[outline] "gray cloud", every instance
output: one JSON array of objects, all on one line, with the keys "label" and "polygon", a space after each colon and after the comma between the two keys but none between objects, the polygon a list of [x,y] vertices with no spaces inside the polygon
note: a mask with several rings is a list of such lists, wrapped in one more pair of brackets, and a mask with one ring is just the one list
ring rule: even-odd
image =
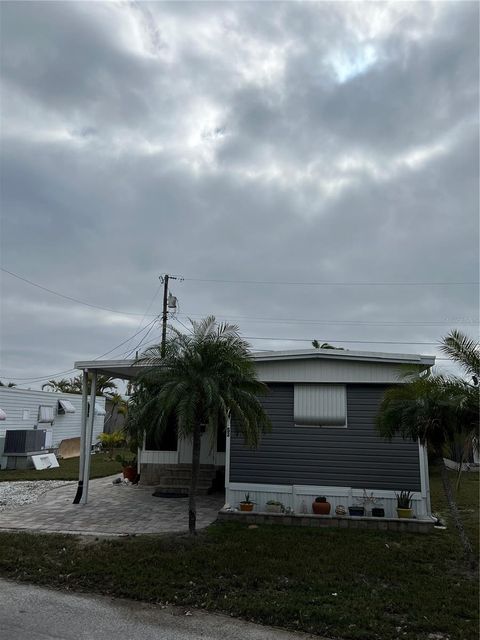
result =
[{"label": "gray cloud", "polygon": [[[474,3],[363,5],[360,12],[356,3],[129,3],[5,3],[2,7],[2,73],[4,114],[2,124],[2,260],[4,267],[51,288],[101,306],[143,314],[158,286],[158,275],[166,271],[196,278],[274,281],[473,281],[478,273],[478,5]],[[171,284],[180,301],[181,320],[210,312],[237,318],[243,332],[248,336],[434,342],[452,326],[478,321],[478,294],[475,286],[389,287],[255,285],[187,281]],[[123,316],[76,305],[4,275],[2,282],[2,378],[28,378],[70,368],[74,360],[101,354],[136,332],[142,316]],[[364,349],[437,352],[435,345],[364,345]],[[300,343],[254,339],[256,348],[307,346]],[[159,313],[160,296],[150,310]],[[375,325],[382,319],[400,324]],[[156,328],[148,339],[160,336]]]}]

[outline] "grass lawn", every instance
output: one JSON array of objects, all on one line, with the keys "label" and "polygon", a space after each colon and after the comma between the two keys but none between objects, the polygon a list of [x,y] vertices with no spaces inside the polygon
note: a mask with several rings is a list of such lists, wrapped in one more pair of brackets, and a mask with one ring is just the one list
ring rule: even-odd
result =
[{"label": "grass lawn", "polygon": [[[60,535],[0,534],[0,573],[5,577],[67,589],[95,592],[153,602],[170,603],[219,611],[263,623],[307,631],[334,638],[391,640],[396,639],[416,640],[434,637],[452,640],[471,640],[478,638],[477,577],[467,571],[456,531],[452,527],[429,535],[353,530],[318,530],[267,525],[252,529],[236,522],[211,525],[193,540],[186,535],[163,537],[144,536],[106,541],[91,541]],[[435,511],[442,513],[448,522],[445,500],[440,490],[440,479],[435,469],[431,479]],[[473,489],[470,479],[462,490],[466,509],[478,512],[478,502],[467,497]]]},{"label": "grass lawn", "polygon": [[[79,458],[72,458],[68,459],[59,459],[60,466],[57,468],[40,471],[34,469],[18,470],[11,470],[5,469],[0,470],[0,481],[55,480],[78,480]],[[117,473],[121,472],[121,465],[113,460],[109,460],[106,453],[100,453],[91,456],[91,478],[105,477]],[[120,453],[132,457],[129,451],[115,450],[115,454]]]}]

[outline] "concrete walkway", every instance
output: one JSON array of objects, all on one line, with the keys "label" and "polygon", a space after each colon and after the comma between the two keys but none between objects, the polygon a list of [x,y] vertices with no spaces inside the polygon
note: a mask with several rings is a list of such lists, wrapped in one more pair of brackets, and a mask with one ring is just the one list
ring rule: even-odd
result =
[{"label": "concrete walkway", "polygon": [[276,628],[266,627],[225,616],[211,614],[193,609],[170,608],[99,596],[82,595],[49,590],[44,588],[0,580],[0,618],[2,622],[2,637],[11,640],[25,640],[29,638],[36,640],[116,640],[123,639],[146,640],[245,640],[300,640],[315,637],[300,633],[290,633]]},{"label": "concrete walkway", "polygon": [[[0,530],[22,530],[100,535],[150,534],[178,532],[188,530],[188,498],[157,498],[152,496],[155,487],[122,484],[116,485],[112,484],[112,480],[119,476],[90,480],[88,505],[72,505],[77,486],[71,484],[46,492],[36,503],[5,511],[0,514]],[[224,502],[223,493],[210,496],[197,496],[197,527],[202,528],[214,521]]]}]

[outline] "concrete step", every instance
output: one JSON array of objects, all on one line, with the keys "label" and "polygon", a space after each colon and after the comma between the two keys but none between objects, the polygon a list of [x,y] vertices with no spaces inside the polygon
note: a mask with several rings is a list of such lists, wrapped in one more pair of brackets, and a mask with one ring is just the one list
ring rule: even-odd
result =
[{"label": "concrete step", "polygon": [[[163,480],[167,481],[176,480],[186,483],[190,483],[191,477],[191,473],[179,472],[175,473],[165,474],[163,473],[159,475],[159,479],[162,483]],[[199,474],[199,481],[207,482],[211,482],[215,478],[215,474]]]},{"label": "concrete step", "polygon": [[[187,471],[191,471],[192,465],[190,464],[166,464],[162,465],[162,469],[166,471],[175,470],[173,471],[180,470]],[[200,465],[200,470],[215,472],[215,465]]]},{"label": "concrete step", "polygon": [[[156,484],[163,486],[190,486],[190,478],[166,477],[161,477]],[[199,487],[204,487],[209,488],[212,484],[212,478],[201,479],[200,477],[197,483]]]},{"label": "concrete step", "polygon": [[[180,493],[185,495],[189,495],[189,487],[184,485],[177,486],[173,486],[155,485],[155,492],[168,493],[177,494],[175,493]],[[205,488],[206,487],[197,487],[196,495],[208,495],[209,487]]]}]

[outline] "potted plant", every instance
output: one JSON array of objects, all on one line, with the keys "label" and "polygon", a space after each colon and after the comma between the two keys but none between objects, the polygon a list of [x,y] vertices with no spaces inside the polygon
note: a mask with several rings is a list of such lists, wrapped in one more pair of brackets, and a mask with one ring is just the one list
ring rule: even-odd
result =
[{"label": "potted plant", "polygon": [[365,510],[364,506],[358,505],[348,506],[349,515],[351,516],[355,516],[360,517],[365,515]]},{"label": "potted plant", "polygon": [[385,513],[383,507],[378,504],[378,498],[375,497],[373,492],[368,493],[364,488],[362,497],[357,499],[359,506],[363,506],[364,510],[363,515],[375,517],[384,517]]},{"label": "potted plant", "polygon": [[327,500],[325,496],[320,496],[314,499],[316,500],[312,504],[312,509],[315,514],[320,515],[329,515],[331,508],[331,504]]},{"label": "potted plant", "polygon": [[412,503],[412,499],[413,493],[409,491],[401,490],[399,494],[395,493],[397,500],[397,514],[398,518],[412,518],[413,514]]},{"label": "potted plant", "polygon": [[124,478],[129,480],[131,482],[135,482],[137,478],[137,461],[135,457],[127,458],[119,454],[115,459],[120,465],[121,463]]},{"label": "potted plant", "polygon": [[240,502],[240,511],[248,512],[252,511],[254,506],[254,502],[250,500],[250,498],[249,493],[245,493],[245,500]]},{"label": "potted plant", "polygon": [[266,504],[266,511],[272,513],[283,513],[285,510],[283,503],[273,500],[269,500]]}]

